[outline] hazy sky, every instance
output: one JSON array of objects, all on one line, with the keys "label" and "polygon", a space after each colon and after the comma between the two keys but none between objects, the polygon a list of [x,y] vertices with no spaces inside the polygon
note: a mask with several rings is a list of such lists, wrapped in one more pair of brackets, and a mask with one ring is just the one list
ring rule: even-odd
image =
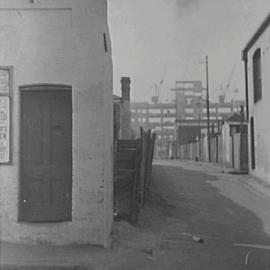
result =
[{"label": "hazy sky", "polygon": [[232,73],[231,85],[227,91],[227,98],[230,99],[235,89],[239,89],[238,97],[244,97],[244,84],[243,63],[241,59],[241,51],[270,11],[270,0],[109,0],[109,20],[113,52],[114,74],[114,93],[119,94],[120,85],[119,81],[122,76],[130,76],[132,80],[132,92],[131,97],[133,101],[149,101],[154,94],[154,85],[164,81],[161,96],[161,100],[172,99],[172,94],[170,90],[174,85],[176,80],[202,80],[205,85],[205,66],[198,63],[204,60],[206,53],[209,57],[209,73],[211,98],[216,98],[220,92],[221,86],[225,89]]}]

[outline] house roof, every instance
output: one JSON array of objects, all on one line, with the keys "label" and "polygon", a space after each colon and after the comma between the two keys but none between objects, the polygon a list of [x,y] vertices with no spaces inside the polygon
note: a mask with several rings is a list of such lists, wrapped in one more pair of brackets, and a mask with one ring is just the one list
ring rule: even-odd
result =
[{"label": "house roof", "polygon": [[116,95],[113,95],[113,100],[117,100],[115,101],[120,100],[121,100],[121,97]]},{"label": "house roof", "polygon": [[240,114],[239,113],[235,113],[233,114],[228,118],[224,121],[226,122],[241,122],[243,120]]},{"label": "house roof", "polygon": [[270,22],[270,12],[263,22],[255,33],[249,41],[245,47],[243,51],[242,58],[245,62],[247,59],[247,54],[250,49],[255,43],[266,29],[269,26]]}]

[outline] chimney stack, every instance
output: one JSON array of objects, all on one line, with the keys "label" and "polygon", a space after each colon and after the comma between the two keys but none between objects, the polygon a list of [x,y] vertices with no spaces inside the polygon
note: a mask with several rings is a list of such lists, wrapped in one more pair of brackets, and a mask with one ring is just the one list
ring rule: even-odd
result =
[{"label": "chimney stack", "polygon": [[131,81],[130,77],[122,77],[121,80],[121,85],[122,95],[122,99],[126,101],[130,101],[130,85]]},{"label": "chimney stack", "polygon": [[122,100],[122,112],[121,131],[121,138],[124,139],[128,139],[132,138],[131,124],[131,120],[130,101],[130,89],[131,79],[128,77],[122,77],[121,80]]}]

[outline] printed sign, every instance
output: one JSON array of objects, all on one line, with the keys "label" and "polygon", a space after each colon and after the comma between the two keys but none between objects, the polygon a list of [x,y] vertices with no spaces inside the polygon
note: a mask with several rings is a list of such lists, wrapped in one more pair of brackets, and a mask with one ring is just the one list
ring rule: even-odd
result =
[{"label": "printed sign", "polygon": [[10,77],[9,70],[7,69],[0,69],[0,94],[9,94],[9,93],[10,88],[9,90]]},{"label": "printed sign", "polygon": [[0,96],[0,163],[8,163],[10,160],[10,111],[10,101],[9,97],[5,96]]}]

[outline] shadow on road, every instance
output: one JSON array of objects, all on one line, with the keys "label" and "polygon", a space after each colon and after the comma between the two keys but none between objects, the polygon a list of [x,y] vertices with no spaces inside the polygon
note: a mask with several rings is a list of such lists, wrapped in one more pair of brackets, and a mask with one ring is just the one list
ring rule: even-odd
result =
[{"label": "shadow on road", "polygon": [[[186,253],[194,260],[194,255],[197,263],[192,262],[189,268],[180,268],[183,269],[259,269],[257,270],[269,269],[270,263],[268,245],[270,250],[270,237],[264,232],[262,220],[249,210],[239,205],[227,197],[221,194],[219,189],[213,186],[211,182],[216,181],[226,181],[223,176],[222,180],[218,176],[209,174],[198,170],[188,170],[181,167],[156,165],[153,170],[151,194],[148,199],[147,210],[143,213],[142,226],[154,232],[161,232],[168,241],[168,246],[185,244],[182,248],[181,252]],[[192,236],[196,236],[200,237],[204,240],[204,244],[191,245],[186,243],[191,242]],[[235,246],[236,243],[243,243],[247,245],[241,248]],[[253,198],[255,204],[260,204],[260,198]],[[197,268],[199,262],[209,268]],[[260,248],[252,246],[257,244],[261,245]]]}]

